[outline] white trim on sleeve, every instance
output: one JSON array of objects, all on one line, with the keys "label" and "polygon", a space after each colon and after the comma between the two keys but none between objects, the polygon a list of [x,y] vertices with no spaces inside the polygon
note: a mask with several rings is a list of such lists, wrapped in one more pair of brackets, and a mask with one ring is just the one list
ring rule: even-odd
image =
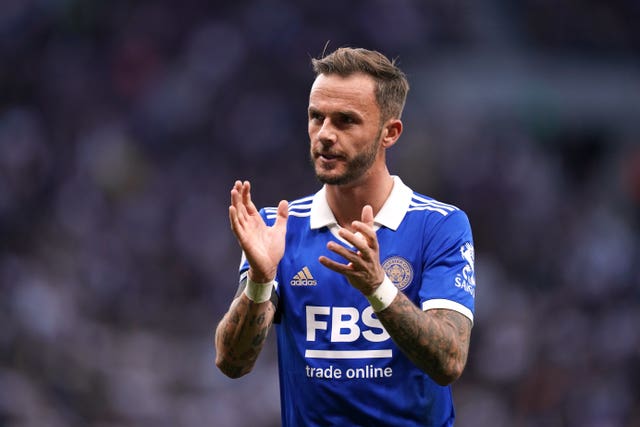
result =
[{"label": "white trim on sleeve", "polygon": [[474,316],[471,310],[465,306],[457,302],[445,299],[433,299],[422,302],[422,310],[425,311],[432,309],[449,309],[460,313],[467,317],[471,320],[472,326],[474,321]]}]

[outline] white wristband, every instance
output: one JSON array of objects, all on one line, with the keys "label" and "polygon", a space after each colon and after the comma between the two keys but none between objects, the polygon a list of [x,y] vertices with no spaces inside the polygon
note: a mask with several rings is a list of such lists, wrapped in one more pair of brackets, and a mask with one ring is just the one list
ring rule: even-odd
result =
[{"label": "white wristband", "polygon": [[374,311],[375,312],[379,312],[385,309],[392,303],[396,296],[398,292],[397,288],[389,278],[385,274],[385,277],[382,283],[371,295],[367,296],[367,298]]},{"label": "white wristband", "polygon": [[275,280],[265,283],[258,283],[254,282],[247,276],[247,282],[246,286],[244,290],[244,294],[252,301],[257,303],[261,303],[270,300],[272,292],[273,286],[277,283]]}]

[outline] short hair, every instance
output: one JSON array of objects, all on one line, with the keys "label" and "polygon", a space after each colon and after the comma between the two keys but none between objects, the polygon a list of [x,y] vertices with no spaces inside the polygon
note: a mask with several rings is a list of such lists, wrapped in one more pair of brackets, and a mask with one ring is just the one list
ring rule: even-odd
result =
[{"label": "short hair", "polygon": [[405,74],[395,64],[396,60],[390,60],[380,52],[359,48],[342,47],[323,57],[311,60],[316,77],[322,74],[327,75],[335,74],[345,77],[358,73],[363,73],[372,77],[375,83],[375,97],[381,112],[381,120],[385,121],[391,118],[400,118],[404,107],[409,89],[409,84]]}]

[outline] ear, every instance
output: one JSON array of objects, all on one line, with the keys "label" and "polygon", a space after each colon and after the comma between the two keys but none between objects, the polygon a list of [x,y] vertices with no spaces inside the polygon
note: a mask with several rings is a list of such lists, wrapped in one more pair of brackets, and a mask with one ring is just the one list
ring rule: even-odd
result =
[{"label": "ear", "polygon": [[391,119],[386,122],[383,129],[381,145],[386,148],[388,148],[395,144],[399,138],[403,130],[403,125],[401,119]]}]

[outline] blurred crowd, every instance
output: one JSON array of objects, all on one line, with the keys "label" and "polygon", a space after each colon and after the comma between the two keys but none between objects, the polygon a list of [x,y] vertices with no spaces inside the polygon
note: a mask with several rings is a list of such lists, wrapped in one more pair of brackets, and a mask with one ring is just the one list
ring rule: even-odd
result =
[{"label": "blurred crowd", "polygon": [[308,195],[318,188],[307,159],[306,111],[308,91],[313,78],[309,59],[340,46],[368,47],[398,59],[412,86],[404,115],[405,133],[390,153],[391,170],[418,191],[459,206],[469,214],[476,242],[477,284],[476,317],[467,371],[453,387],[460,427],[639,427],[640,423],[640,33],[640,3],[634,0],[403,1],[157,1],[5,0],[0,3],[0,426],[278,426],[279,408],[275,344],[272,335],[253,372],[240,380],[227,380],[214,366],[213,331],[235,293],[240,252],[227,224],[228,193],[235,179],[252,179],[256,204],[263,206]]}]

